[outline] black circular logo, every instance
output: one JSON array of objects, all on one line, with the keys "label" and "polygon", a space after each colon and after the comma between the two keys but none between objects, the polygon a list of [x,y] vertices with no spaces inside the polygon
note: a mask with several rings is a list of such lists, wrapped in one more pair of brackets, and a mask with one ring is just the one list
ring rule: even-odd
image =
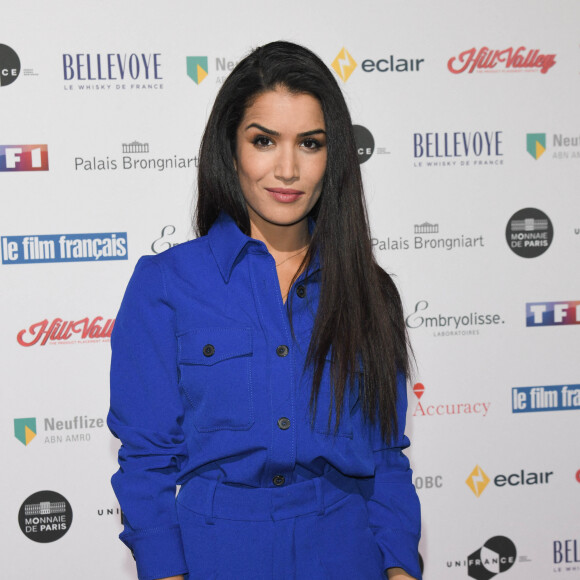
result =
[{"label": "black circular logo", "polygon": [[36,542],[45,543],[56,541],[66,534],[70,527],[73,517],[71,505],[65,497],[56,492],[46,490],[34,493],[26,499],[19,510],[18,519],[22,532],[30,539]]},{"label": "black circular logo", "polygon": [[20,59],[15,51],[7,45],[0,44],[0,86],[7,86],[14,82],[19,76],[21,69]]},{"label": "black circular logo", "polygon": [[513,252],[522,257],[527,258],[534,258],[539,256],[547,250],[552,242],[554,233],[552,223],[548,216],[543,212],[535,208],[525,208],[515,213],[508,222],[506,228],[506,238],[508,245]]},{"label": "black circular logo", "polygon": [[486,541],[483,547],[468,556],[468,576],[477,580],[488,580],[498,574],[509,570],[514,564],[516,560],[517,552],[515,544],[508,538],[503,536],[495,536]]},{"label": "black circular logo", "polygon": [[366,162],[371,157],[374,152],[375,145],[373,137],[369,130],[362,126],[358,125],[353,125],[354,133],[358,156],[359,164]]}]

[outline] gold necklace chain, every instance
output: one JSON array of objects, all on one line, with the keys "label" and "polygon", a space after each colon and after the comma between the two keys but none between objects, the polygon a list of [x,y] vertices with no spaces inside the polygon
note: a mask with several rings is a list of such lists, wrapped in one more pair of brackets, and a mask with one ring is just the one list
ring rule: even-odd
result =
[{"label": "gold necklace chain", "polygon": [[292,258],[304,252],[308,247],[308,245],[307,245],[298,252],[292,255],[278,263],[275,263],[276,268],[277,268]]}]

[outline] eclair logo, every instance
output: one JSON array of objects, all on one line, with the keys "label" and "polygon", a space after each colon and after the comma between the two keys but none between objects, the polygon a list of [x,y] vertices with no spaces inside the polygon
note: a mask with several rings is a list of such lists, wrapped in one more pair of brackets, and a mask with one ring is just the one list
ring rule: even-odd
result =
[{"label": "eclair logo", "polygon": [[97,316],[91,320],[87,317],[77,321],[66,321],[60,318],[56,318],[49,323],[48,319],[32,324],[29,328],[20,330],[17,335],[17,341],[21,346],[26,347],[37,345],[44,346],[48,344],[69,344],[103,342],[109,342],[114,325],[116,319],[109,319],[105,321],[103,317]]},{"label": "eclair logo", "polygon": [[478,50],[476,47],[463,51],[457,56],[450,58],[448,62],[448,70],[454,74],[480,72],[540,72],[545,75],[556,63],[555,54],[542,54],[536,49],[527,49],[523,45],[516,49],[512,47],[501,50],[494,50],[484,46]]},{"label": "eclair logo", "polygon": [[475,495],[478,498],[485,489],[489,483],[490,479],[480,466],[476,465],[472,472],[470,474],[466,481],[466,483]]},{"label": "eclair logo", "polygon": [[356,68],[357,64],[353,57],[349,54],[347,50],[343,47],[336,57],[332,63],[332,67],[343,81],[346,82]]}]

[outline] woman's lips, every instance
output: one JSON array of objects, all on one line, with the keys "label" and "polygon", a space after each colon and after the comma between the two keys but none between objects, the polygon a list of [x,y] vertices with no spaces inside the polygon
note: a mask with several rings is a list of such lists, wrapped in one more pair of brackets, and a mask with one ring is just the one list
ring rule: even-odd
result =
[{"label": "woman's lips", "polygon": [[296,201],[300,196],[304,194],[304,191],[297,190],[293,189],[281,188],[265,188],[271,194],[273,198],[280,202],[285,203],[290,203]]}]

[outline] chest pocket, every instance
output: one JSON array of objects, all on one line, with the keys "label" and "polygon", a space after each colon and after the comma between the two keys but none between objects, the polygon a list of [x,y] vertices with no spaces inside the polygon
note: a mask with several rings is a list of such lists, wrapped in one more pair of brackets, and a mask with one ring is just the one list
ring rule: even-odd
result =
[{"label": "chest pocket", "polygon": [[330,422],[329,421],[329,411],[332,399],[331,393],[330,378],[331,357],[329,353],[326,358],[325,366],[319,390],[316,414],[314,421],[314,430],[318,433],[331,436],[332,435],[353,438],[353,415],[360,411],[358,391],[359,385],[359,376],[355,377],[354,391],[347,391],[344,398],[340,422],[336,431],[336,415],[334,405],[332,406]]},{"label": "chest pocket", "polygon": [[210,328],[194,329],[178,336],[178,360],[180,375],[180,386],[194,410],[193,416],[195,426],[199,431],[236,430],[247,430],[254,424],[254,410],[252,390],[252,332],[250,328]]}]

